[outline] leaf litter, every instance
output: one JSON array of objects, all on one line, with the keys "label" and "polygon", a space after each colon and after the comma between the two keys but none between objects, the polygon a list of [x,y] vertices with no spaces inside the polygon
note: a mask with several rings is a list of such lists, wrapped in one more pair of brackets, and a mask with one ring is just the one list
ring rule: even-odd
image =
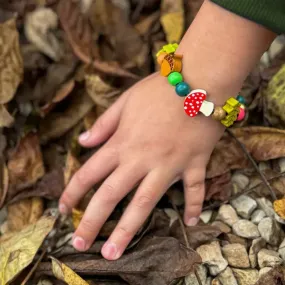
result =
[{"label": "leaf litter", "polygon": [[[57,217],[56,211],[58,199],[72,176],[89,157],[98,150],[84,150],[77,145],[78,133],[90,128],[99,116],[116,101],[127,88],[155,70],[156,64],[154,56],[163,43],[179,41],[182,37],[186,26],[190,25],[202,4],[202,0],[175,1],[165,0],[84,1],[48,0],[42,1],[20,0],[16,1],[0,1],[0,128],[0,207],[7,213],[0,228],[0,284],[63,284],[140,284],[158,285],[183,284],[184,277],[194,272],[201,259],[195,250],[199,246],[222,238],[222,232],[219,228],[199,222],[197,226],[188,229],[181,222],[184,200],[180,181],[170,188],[171,195],[165,195],[144,225],[136,235],[121,259],[111,262],[103,259],[100,253],[103,244],[117,224],[129,197],[119,205],[101,230],[93,246],[85,253],[76,252],[71,245],[72,232],[78,226],[88,202],[99,185],[94,186],[70,217]],[[245,121],[231,131],[233,136],[244,145],[249,155],[258,163],[269,162],[269,169],[263,172],[278,198],[274,203],[275,212],[284,220],[285,214],[284,168],[275,166],[278,160],[285,156],[285,119],[283,109],[285,47],[268,63],[260,62],[248,77],[241,92],[247,102],[249,113]],[[258,173],[233,137],[226,132],[212,154],[207,170],[205,207],[211,207],[217,203],[224,203],[236,195],[232,177],[236,171],[248,176],[251,184],[246,190],[260,196],[270,196]],[[258,281],[260,285],[282,278],[284,267],[280,266]],[[173,204],[170,197],[181,197]]]}]

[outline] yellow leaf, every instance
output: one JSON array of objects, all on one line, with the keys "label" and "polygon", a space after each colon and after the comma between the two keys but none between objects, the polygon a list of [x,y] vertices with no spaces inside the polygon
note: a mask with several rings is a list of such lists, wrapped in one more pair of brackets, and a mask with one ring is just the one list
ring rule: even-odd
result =
[{"label": "yellow leaf", "polygon": [[65,168],[64,173],[64,178],[65,186],[68,184],[72,177],[75,173],[81,166],[80,162],[77,159],[72,153],[73,152],[69,151],[67,156]]},{"label": "yellow leaf", "polygon": [[18,87],[23,77],[23,62],[22,57],[20,52],[19,41],[19,36],[16,25],[16,20],[17,19],[13,18],[1,24],[0,25],[0,103],[3,104],[9,102],[13,98]]},{"label": "yellow leaf", "polygon": [[42,198],[37,197],[33,197],[35,198],[24,199],[17,202],[9,205],[7,208],[8,212],[8,216],[7,220],[8,226],[9,231],[19,231],[26,227],[28,225],[33,224],[39,220],[39,219],[43,214],[43,202]]},{"label": "yellow leaf", "polygon": [[11,281],[24,269],[32,262],[38,250],[42,244],[45,238],[53,228],[56,218],[51,216],[47,217],[42,217],[38,222],[27,227],[20,232],[13,235],[10,239],[0,243],[0,285],[5,285]]},{"label": "yellow leaf", "polygon": [[163,0],[162,3],[161,8],[162,6],[161,11],[162,15],[160,20],[164,30],[166,34],[166,38],[168,42],[169,43],[180,42],[181,39],[184,31],[184,25],[185,21],[184,14],[184,5],[183,0],[178,0],[174,1],[170,0]]},{"label": "yellow leaf", "polygon": [[84,212],[80,210],[76,209],[73,209],[72,212],[72,219],[74,228],[77,229],[77,227],[78,227],[81,220],[84,214]]},{"label": "yellow leaf", "polygon": [[274,204],[273,204],[275,212],[283,219],[285,219],[285,198],[282,199],[274,201]]},{"label": "yellow leaf", "polygon": [[88,285],[90,284],[85,281],[71,269],[63,263],[62,263],[58,260],[52,257],[52,268],[54,276],[58,279],[63,281],[69,285]]}]

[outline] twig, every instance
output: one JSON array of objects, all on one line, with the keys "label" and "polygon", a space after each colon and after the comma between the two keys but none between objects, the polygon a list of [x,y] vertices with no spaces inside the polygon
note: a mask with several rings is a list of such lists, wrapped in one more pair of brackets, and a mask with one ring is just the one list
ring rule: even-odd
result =
[{"label": "twig", "polygon": [[178,218],[181,228],[184,238],[186,246],[189,249],[191,249],[189,241],[185,228],[185,226],[182,219],[180,214],[177,208],[177,207],[174,202],[171,194],[169,195],[172,206],[177,214],[178,216]]},{"label": "twig", "polygon": [[[203,207],[203,211],[208,210],[212,210],[219,207],[224,204],[228,203],[228,202],[241,196],[242,195],[248,194],[253,191],[257,188],[263,184],[265,183],[261,182],[256,185],[240,193],[234,195],[229,198],[229,200],[222,202],[216,202],[210,205]],[[268,181],[272,181],[273,180],[281,177],[285,175],[285,172],[282,172],[276,176],[269,179],[268,180]]]},{"label": "twig", "polygon": [[25,285],[28,282],[32,275],[35,271],[44,257],[46,255],[47,251],[45,248],[35,264],[34,265],[33,267],[26,277],[22,282],[21,285]]},{"label": "twig", "polygon": [[246,148],[243,143],[239,141],[237,137],[233,134],[231,130],[227,129],[227,131],[232,138],[236,141],[243,151],[254,167],[255,169],[259,174],[263,182],[269,191],[273,200],[273,201],[277,200],[276,194],[275,193],[265,176],[260,170],[254,159],[253,159],[251,155]]},{"label": "twig", "polygon": [[136,7],[134,12],[131,18],[131,22],[134,23],[136,22],[140,15],[145,5],[146,0],[142,0],[138,1],[137,7]]},{"label": "twig", "polygon": [[194,273],[199,284],[199,285],[203,285],[197,270],[196,265],[194,268]]}]

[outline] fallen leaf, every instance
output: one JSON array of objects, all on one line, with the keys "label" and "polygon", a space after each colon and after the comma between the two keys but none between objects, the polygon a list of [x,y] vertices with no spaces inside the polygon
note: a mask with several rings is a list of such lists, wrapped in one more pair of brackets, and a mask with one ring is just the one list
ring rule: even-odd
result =
[{"label": "fallen leaf", "polygon": [[78,4],[72,1],[59,0],[57,7],[57,13],[68,40],[74,52],[79,59],[88,65],[92,64],[94,68],[101,72],[106,73],[117,76],[129,77],[133,78],[137,78],[137,76],[120,67],[116,62],[104,62],[99,59],[99,51],[95,47],[93,43],[93,39],[91,27],[87,18],[81,13],[80,8]]},{"label": "fallen leaf", "polygon": [[[3,161],[0,165],[1,172],[0,179],[1,177],[0,192],[0,209],[1,209],[3,205],[6,198],[7,193],[9,188],[9,174],[8,169],[5,163]],[[1,159],[2,161],[2,158]]]},{"label": "fallen leaf", "polygon": [[254,284],[256,285],[283,285],[285,281],[285,269],[283,265],[278,265],[270,270],[269,272],[261,276],[260,277],[257,283]]},{"label": "fallen leaf", "polygon": [[7,110],[5,106],[5,105],[0,104],[0,128],[7,127],[11,127],[13,125],[14,121],[14,119],[11,115]]},{"label": "fallen leaf", "polygon": [[98,75],[94,74],[86,74],[85,77],[86,90],[89,96],[90,96],[97,106],[100,106],[106,109],[111,106],[118,97],[118,95],[122,92],[119,90],[114,88],[103,81]]},{"label": "fallen leaf", "polygon": [[32,262],[37,252],[45,238],[53,228],[55,221],[55,217],[42,217],[36,224],[32,224],[16,234],[13,235],[10,239],[3,242],[2,243],[0,239],[0,280],[3,285],[7,284],[11,281],[24,269]]},{"label": "fallen leaf", "polygon": [[[245,127],[243,128],[236,128],[232,129],[233,133],[240,142],[243,143],[248,151],[256,161],[265,161],[285,156],[285,131],[279,129],[263,127]],[[217,143],[207,168],[207,178],[211,178],[222,175],[232,170],[237,169],[247,168],[252,166],[240,147],[229,134],[225,133],[222,139]]]},{"label": "fallen leaf", "polygon": [[[16,19],[12,17],[12,19],[0,24],[0,104],[4,104],[10,101],[14,96],[17,89],[19,85],[22,80],[23,74],[23,62],[22,57],[20,52],[19,41],[19,35],[16,26]],[[2,113],[0,116],[0,126],[6,126],[2,122]],[[0,113],[4,112],[2,109]]]},{"label": "fallen leaf", "polygon": [[81,166],[80,162],[77,159],[72,153],[73,152],[69,151],[67,156],[65,168],[64,173],[64,177],[65,185],[66,187],[72,177],[75,173]]},{"label": "fallen leaf", "polygon": [[58,199],[61,195],[63,191],[64,187],[64,179],[62,169],[55,169],[48,173],[40,180],[33,186],[25,189],[20,191],[10,192],[9,190],[6,200],[7,203],[13,203],[26,198],[35,197],[42,197],[48,199]]},{"label": "fallen leaf", "polygon": [[[193,270],[193,266],[198,263],[201,263],[201,258],[196,252],[183,246],[177,239],[169,237],[145,237],[134,248],[124,254],[119,260],[109,261],[99,257],[98,255],[90,255],[88,259],[77,256],[77,260],[74,260],[74,256],[64,258],[63,262],[74,271],[82,276],[85,275],[118,275],[127,282],[131,284],[142,285],[148,284],[163,285],[169,285],[173,280],[187,275]],[[38,269],[38,273],[43,274],[50,274],[51,267],[49,263],[42,263]]]},{"label": "fallen leaf", "polygon": [[98,116],[98,114],[97,110],[98,106],[95,108],[94,108],[85,116],[84,121],[84,125],[86,130],[87,130],[91,129],[96,120]]},{"label": "fallen leaf", "polygon": [[285,220],[285,198],[282,199],[274,201],[273,206],[275,211],[281,218]]},{"label": "fallen leaf", "polygon": [[37,134],[35,133],[29,133],[21,139],[18,145],[11,153],[8,161],[8,165],[9,175],[11,186],[13,188],[19,189],[27,186],[28,185],[32,185],[37,182],[40,178],[44,176],[45,172],[42,155]]},{"label": "fallen leaf", "polygon": [[77,229],[80,223],[82,218],[83,218],[84,212],[84,211],[76,209],[72,209],[72,220],[74,228],[75,229]]},{"label": "fallen leaf", "polygon": [[55,61],[59,61],[63,54],[62,48],[57,38],[53,32],[57,29],[58,25],[58,18],[56,13],[52,9],[44,7],[40,7],[35,10],[27,14],[25,18],[25,34],[28,40],[32,43],[43,53],[48,56]]},{"label": "fallen leaf", "polygon": [[178,0],[174,1],[170,0],[163,0],[161,6],[161,18],[160,20],[166,35],[167,42],[170,43],[179,43],[182,37],[184,30],[184,25],[185,21],[184,16],[184,5],[183,0]]},{"label": "fallen leaf", "polygon": [[55,277],[63,281],[69,285],[88,285],[90,284],[85,281],[71,269],[66,265],[53,257],[51,257],[52,259],[52,270]]},{"label": "fallen leaf", "polygon": [[57,138],[63,135],[78,123],[82,119],[83,119],[88,112],[93,108],[94,104],[88,95],[80,90],[78,90],[71,98],[70,104],[64,112],[53,112],[50,114],[41,122],[39,132],[40,130],[40,138],[42,143],[45,143],[51,139]]},{"label": "fallen leaf", "polygon": [[15,232],[19,231],[23,229],[28,225],[36,223],[41,217],[43,214],[44,207],[42,198],[34,197],[36,198],[25,199],[12,204],[8,205],[7,210],[8,212],[7,223],[9,231],[14,232]]},{"label": "fallen leaf", "polygon": [[186,10],[187,14],[186,20],[187,24],[186,26],[188,27],[192,22],[196,16],[202,5],[204,1],[205,0],[187,0],[186,3],[188,9]]},{"label": "fallen leaf", "polygon": [[[190,246],[195,249],[201,245],[214,240],[216,238],[222,233],[220,229],[214,226],[208,225],[196,225],[198,226],[189,227],[185,227],[185,229],[188,239]],[[170,230],[170,235],[178,239],[183,244],[185,244],[185,239],[179,221],[175,221],[171,227]]]},{"label": "fallen leaf", "polygon": [[159,20],[160,15],[159,11],[153,13],[147,17],[143,19],[138,23],[135,26],[135,28],[141,36],[147,36],[149,33],[154,24]]}]

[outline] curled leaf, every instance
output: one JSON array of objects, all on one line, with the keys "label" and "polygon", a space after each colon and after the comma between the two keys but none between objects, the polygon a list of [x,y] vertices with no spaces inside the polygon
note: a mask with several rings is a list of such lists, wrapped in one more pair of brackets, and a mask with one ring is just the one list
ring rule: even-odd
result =
[{"label": "curled leaf", "polygon": [[90,284],[85,281],[71,269],[66,265],[53,257],[52,258],[52,269],[54,276],[58,279],[63,281],[69,285],[88,285]]},{"label": "curled leaf", "polygon": [[55,222],[55,217],[46,217],[42,218],[36,223],[29,226],[24,229],[3,242],[2,243],[0,239],[0,284],[7,284],[11,281],[24,269],[32,262],[38,250],[46,237],[52,229]]},{"label": "curled leaf", "polygon": [[40,179],[45,173],[42,155],[37,134],[34,133],[30,133],[23,138],[22,138],[15,150],[12,153],[8,162],[8,167],[11,185],[18,189],[23,187],[27,185],[32,185]]},{"label": "curled leaf", "polygon": [[56,13],[50,8],[40,7],[34,11],[27,14],[25,23],[24,28],[25,26],[25,32],[26,36],[30,42],[34,44],[40,51],[48,56],[55,61],[57,61],[62,57],[63,52],[57,38],[52,32],[57,28],[58,24],[58,18]]}]

